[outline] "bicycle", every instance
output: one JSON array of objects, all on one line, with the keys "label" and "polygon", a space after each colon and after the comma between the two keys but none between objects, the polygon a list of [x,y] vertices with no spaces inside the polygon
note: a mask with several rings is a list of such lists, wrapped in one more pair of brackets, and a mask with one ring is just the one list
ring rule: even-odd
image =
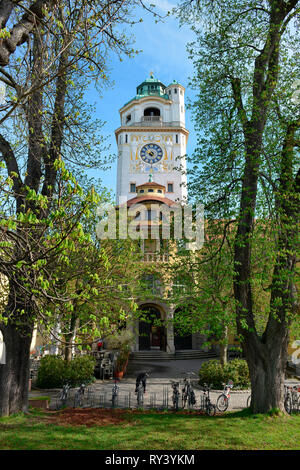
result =
[{"label": "bicycle", "polygon": [[112,388],[112,407],[114,408],[117,404],[119,392],[119,385],[118,387],[117,382],[120,380],[116,378],[115,377],[115,382]]},{"label": "bicycle", "polygon": [[233,387],[233,383],[230,379],[227,384],[223,384],[224,388],[223,392],[217,399],[216,405],[217,409],[221,412],[225,412],[228,408],[230,399],[231,397],[230,392]]},{"label": "bicycle", "polygon": [[64,384],[62,389],[58,396],[58,401],[57,408],[59,409],[65,406],[69,397],[69,392],[71,387],[69,383],[65,383],[67,384]]},{"label": "bicycle", "polygon": [[137,397],[137,401],[138,407],[143,407],[144,401],[144,387],[142,382],[140,382],[137,387],[136,390]]},{"label": "bicycle", "polygon": [[211,402],[210,397],[210,392],[212,385],[212,383],[209,387],[207,384],[204,384],[203,391],[203,395],[201,401],[201,409],[205,410],[206,414],[207,414],[210,416],[214,416],[216,413],[216,406]]},{"label": "bicycle", "polygon": [[172,398],[173,406],[175,411],[178,411],[179,407],[179,399],[180,395],[179,386],[179,382],[172,382],[172,386],[171,384],[173,391]]},{"label": "bicycle", "polygon": [[83,401],[86,385],[82,383],[75,394],[74,399],[74,407],[82,407],[83,405]]},{"label": "bicycle", "polygon": [[[186,402],[188,402],[188,407],[194,406],[196,403],[196,399],[194,391],[191,384],[191,379],[185,377],[184,382],[184,386],[182,390],[182,408],[185,408]],[[196,374],[193,372],[188,372],[185,374],[194,375]]]},{"label": "bicycle", "polygon": [[291,414],[293,411],[298,412],[300,411],[300,397],[298,397],[298,392],[300,392],[300,387],[296,386],[291,386],[285,385],[284,388],[285,393],[284,394],[284,405],[285,409],[288,414]]}]

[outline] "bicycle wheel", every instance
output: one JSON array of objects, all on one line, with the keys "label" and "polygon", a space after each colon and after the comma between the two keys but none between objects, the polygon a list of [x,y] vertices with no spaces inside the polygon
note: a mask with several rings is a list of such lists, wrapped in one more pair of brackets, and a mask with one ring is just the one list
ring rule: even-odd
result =
[{"label": "bicycle wheel", "polygon": [[176,411],[178,411],[178,398],[176,395],[173,400],[173,404],[175,412]]},{"label": "bicycle wheel", "polygon": [[138,406],[143,406],[143,392],[138,392],[137,399]]},{"label": "bicycle wheel", "polygon": [[206,410],[207,415],[212,416],[214,416],[216,413],[216,406],[212,404],[208,404],[210,405],[207,405]]},{"label": "bicycle wheel", "polygon": [[251,396],[250,394],[247,400],[247,404],[246,407],[249,408],[251,404]]},{"label": "bicycle wheel", "polygon": [[287,413],[290,414],[292,413],[292,402],[291,397],[287,396],[284,402],[284,407]]},{"label": "bicycle wheel", "polygon": [[227,396],[224,394],[222,394],[218,397],[216,405],[218,410],[221,412],[225,412],[227,409],[229,404],[229,400]]}]

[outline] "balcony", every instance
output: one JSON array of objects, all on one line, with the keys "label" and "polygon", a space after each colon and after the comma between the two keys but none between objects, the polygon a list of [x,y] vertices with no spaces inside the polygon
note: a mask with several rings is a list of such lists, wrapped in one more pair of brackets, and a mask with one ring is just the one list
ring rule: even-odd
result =
[{"label": "balcony", "polygon": [[158,125],[162,126],[163,123],[162,118],[161,116],[142,116],[141,119],[141,125],[143,126],[147,126],[151,125],[156,126]]},{"label": "balcony", "polygon": [[165,254],[155,253],[144,253],[144,262],[168,262],[169,260],[169,255],[164,253]]}]

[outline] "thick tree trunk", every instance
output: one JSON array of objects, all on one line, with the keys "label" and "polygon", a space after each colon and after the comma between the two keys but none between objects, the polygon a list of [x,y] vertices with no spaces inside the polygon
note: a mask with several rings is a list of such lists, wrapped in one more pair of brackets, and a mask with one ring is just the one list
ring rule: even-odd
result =
[{"label": "thick tree trunk", "polygon": [[29,330],[26,336],[22,336],[18,330],[13,326],[8,324],[7,326],[1,325],[1,329],[6,348],[6,364],[0,366],[0,416],[7,416],[21,411],[26,412],[28,408],[29,363],[32,334]]},{"label": "thick tree trunk", "polygon": [[249,368],[251,380],[251,408],[253,413],[266,413],[274,409],[278,409],[284,412],[284,385],[286,366],[287,351],[289,339],[288,329],[278,324],[278,328],[272,344],[263,344],[260,340],[258,345],[254,349],[248,346],[245,352],[247,361]]}]

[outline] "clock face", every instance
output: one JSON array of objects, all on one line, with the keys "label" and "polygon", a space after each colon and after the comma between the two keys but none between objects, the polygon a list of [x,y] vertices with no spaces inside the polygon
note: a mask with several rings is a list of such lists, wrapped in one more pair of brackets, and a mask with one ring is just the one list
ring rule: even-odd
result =
[{"label": "clock face", "polygon": [[153,164],[158,162],[162,159],[163,155],[163,151],[161,147],[159,145],[152,143],[143,146],[140,152],[140,156],[143,161],[149,164]]}]

